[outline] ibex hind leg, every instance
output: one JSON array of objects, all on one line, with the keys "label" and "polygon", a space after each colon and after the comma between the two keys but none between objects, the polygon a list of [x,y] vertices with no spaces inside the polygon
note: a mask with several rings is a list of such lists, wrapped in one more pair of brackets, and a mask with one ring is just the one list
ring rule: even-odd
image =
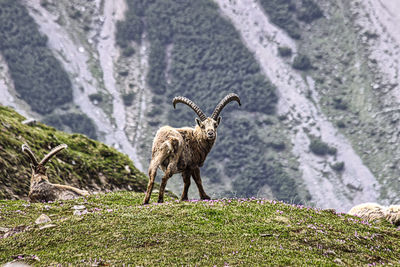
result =
[{"label": "ibex hind leg", "polygon": [[164,201],[164,194],[166,185],[168,180],[173,174],[170,170],[169,167],[165,172],[164,177],[162,179],[160,186],[158,201],[158,203],[163,203]]},{"label": "ibex hind leg", "polygon": [[167,144],[162,146],[162,147],[151,160],[148,172],[149,174],[149,182],[147,187],[146,194],[144,199],[143,204],[148,204],[150,199],[154,184],[154,182],[157,172],[158,167],[159,167],[164,160],[168,157],[169,153],[168,145]]},{"label": "ibex hind leg", "polygon": [[154,182],[157,172],[157,170],[159,166],[159,160],[157,157],[151,160],[153,161],[150,162],[149,171],[149,180],[147,188],[145,197],[143,203],[144,204],[148,204],[150,199],[154,184]]}]

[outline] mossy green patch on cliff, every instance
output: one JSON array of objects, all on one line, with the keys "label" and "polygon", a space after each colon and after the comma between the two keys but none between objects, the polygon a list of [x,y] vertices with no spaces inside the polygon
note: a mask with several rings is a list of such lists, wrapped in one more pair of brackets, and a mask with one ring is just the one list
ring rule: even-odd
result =
[{"label": "mossy green patch on cliff", "polygon": [[63,143],[67,144],[68,148],[57,155],[48,165],[48,175],[51,182],[56,183],[68,183],[79,187],[97,191],[120,189],[139,191],[144,191],[146,187],[146,177],[134,165],[127,155],[121,153],[114,149],[80,134],[69,134],[59,131],[40,123],[30,126],[21,123],[25,118],[9,108],[0,106],[0,199],[9,198],[18,198],[27,196],[31,172],[29,158],[21,152],[21,146],[24,142],[29,145],[38,158],[42,158],[54,147]]},{"label": "mossy green patch on cliff", "polygon": [[[262,199],[224,199],[208,201],[179,202],[167,198],[168,203],[160,204],[140,205],[143,193],[117,192],[106,194],[92,195],[86,199],[30,204],[24,201],[0,201],[0,264],[16,259],[27,263],[47,266],[52,265],[119,265],[128,264],[138,266],[315,266],[356,266],[384,264],[399,265],[400,259],[399,231],[387,222],[369,223],[363,221],[359,218],[338,213],[328,210],[321,210]],[[50,229],[34,223],[35,219],[43,213],[51,218]],[[72,215],[78,207],[81,215]]]}]

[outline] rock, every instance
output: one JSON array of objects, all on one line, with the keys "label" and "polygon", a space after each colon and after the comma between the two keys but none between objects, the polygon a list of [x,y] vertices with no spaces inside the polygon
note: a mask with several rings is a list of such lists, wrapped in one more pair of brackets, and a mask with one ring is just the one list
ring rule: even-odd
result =
[{"label": "rock", "polygon": [[127,165],[124,166],[124,167],[127,172],[130,173],[131,173],[130,167]]},{"label": "rock", "polygon": [[73,215],[78,216],[82,215],[80,214],[82,213],[78,210],[74,210]]},{"label": "rock", "polygon": [[324,254],[327,255],[336,255],[336,253],[332,250],[327,250],[327,252],[326,250]]},{"label": "rock", "polygon": [[31,119],[27,119],[21,122],[23,124],[31,126],[36,125],[37,122],[36,119],[30,118]]},{"label": "rock", "polygon": [[47,224],[45,225],[44,225],[38,228],[41,229],[39,230],[50,228],[56,227],[56,225],[54,224]]},{"label": "rock", "polygon": [[1,227],[0,228],[0,232],[5,233],[7,233],[10,229],[9,228]]},{"label": "rock", "polygon": [[78,216],[84,215],[88,213],[88,211],[86,210],[81,210],[83,211],[79,210],[74,210],[73,215]]},{"label": "rock", "polygon": [[41,224],[51,222],[51,220],[47,215],[43,214],[39,216],[35,221],[36,224]]},{"label": "rock", "polygon": [[3,267],[28,267],[32,265],[29,265],[23,262],[19,261],[15,261],[11,262],[8,262],[3,265]]},{"label": "rock", "polygon": [[84,210],[86,207],[83,205],[74,205],[72,208],[72,209],[77,210]]},{"label": "rock", "polygon": [[343,263],[341,259],[337,258],[332,261],[335,263],[341,265],[343,265]]}]

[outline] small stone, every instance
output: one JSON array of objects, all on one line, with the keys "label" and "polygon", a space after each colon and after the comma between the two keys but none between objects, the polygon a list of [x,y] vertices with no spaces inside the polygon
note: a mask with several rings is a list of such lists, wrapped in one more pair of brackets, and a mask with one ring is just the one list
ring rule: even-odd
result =
[{"label": "small stone", "polygon": [[326,253],[324,254],[329,255],[336,255],[336,253],[332,250],[328,250],[324,252]]},{"label": "small stone", "polygon": [[27,119],[21,122],[23,124],[31,126],[36,125],[37,122],[36,119],[30,118],[31,119]]},{"label": "small stone", "polygon": [[43,214],[41,214],[35,221],[36,224],[41,224],[51,222],[51,220],[47,215]]},{"label": "small stone", "polygon": [[1,227],[0,228],[0,232],[5,233],[7,233],[10,229],[9,228]]},{"label": "small stone", "polygon": [[88,213],[89,212],[85,209],[86,210],[74,210],[73,215],[78,216],[84,215]]},{"label": "small stone", "polygon": [[333,260],[333,262],[341,265],[343,264],[342,260],[338,258],[337,258]]},{"label": "small stone", "polygon": [[8,262],[3,265],[3,267],[29,267],[32,265],[29,265],[21,261],[11,261],[13,262]]},{"label": "small stone", "polygon": [[82,210],[86,208],[84,205],[74,205],[72,208],[72,209],[77,210]]},{"label": "small stone", "polygon": [[44,225],[38,228],[41,229],[39,230],[50,228],[56,227],[56,225],[54,224],[47,224],[45,225]]},{"label": "small stone", "polygon": [[130,173],[131,173],[130,167],[127,165],[124,166],[124,167],[127,172]]}]

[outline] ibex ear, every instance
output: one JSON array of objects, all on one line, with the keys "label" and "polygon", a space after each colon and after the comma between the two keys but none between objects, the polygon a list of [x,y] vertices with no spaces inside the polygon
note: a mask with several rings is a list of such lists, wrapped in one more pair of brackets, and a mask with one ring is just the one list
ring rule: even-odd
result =
[{"label": "ibex ear", "polygon": [[221,116],[219,116],[217,120],[217,125],[219,125],[221,121]]},{"label": "ibex ear", "polygon": [[195,120],[199,127],[200,126],[201,128],[202,124],[201,126],[201,121],[197,118],[195,118]]}]

